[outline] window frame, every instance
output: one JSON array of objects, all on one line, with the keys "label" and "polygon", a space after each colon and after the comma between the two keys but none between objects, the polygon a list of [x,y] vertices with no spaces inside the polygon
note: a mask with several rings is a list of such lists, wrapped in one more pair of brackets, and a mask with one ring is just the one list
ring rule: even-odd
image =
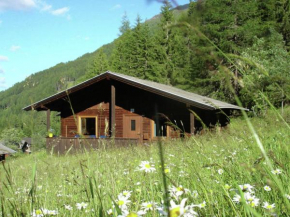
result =
[{"label": "window frame", "polygon": [[94,115],[78,115],[78,134],[84,136],[88,137],[91,135],[83,135],[81,123],[81,119],[84,118],[95,118],[95,134],[96,138],[100,137],[98,135],[98,116]]}]

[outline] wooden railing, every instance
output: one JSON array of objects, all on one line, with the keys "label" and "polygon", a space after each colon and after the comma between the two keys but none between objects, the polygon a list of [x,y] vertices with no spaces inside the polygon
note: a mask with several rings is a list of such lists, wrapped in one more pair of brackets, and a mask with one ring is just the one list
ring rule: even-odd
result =
[{"label": "wooden railing", "polygon": [[110,148],[115,147],[120,147],[138,144],[139,140],[138,139],[124,138],[109,138],[105,139],[93,138],[76,138],[58,137],[55,137],[51,138],[46,138],[46,142],[47,152],[52,153],[58,154],[75,153],[87,151],[89,151],[93,149]]}]

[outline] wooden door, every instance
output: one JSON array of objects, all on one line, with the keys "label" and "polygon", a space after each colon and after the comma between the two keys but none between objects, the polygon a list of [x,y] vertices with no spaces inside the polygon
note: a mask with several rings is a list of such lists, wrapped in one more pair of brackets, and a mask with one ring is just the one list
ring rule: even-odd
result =
[{"label": "wooden door", "polygon": [[126,138],[136,138],[141,139],[142,137],[142,120],[143,120],[142,116],[131,114],[133,115],[128,114],[130,115],[124,115],[123,118],[123,137]]}]

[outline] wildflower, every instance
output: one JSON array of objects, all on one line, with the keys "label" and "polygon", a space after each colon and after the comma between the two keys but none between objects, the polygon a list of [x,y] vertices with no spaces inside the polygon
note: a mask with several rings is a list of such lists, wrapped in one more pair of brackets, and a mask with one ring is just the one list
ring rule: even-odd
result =
[{"label": "wildflower", "polygon": [[230,185],[226,184],[225,183],[224,187],[227,191],[228,190],[232,187]]},{"label": "wildflower", "polygon": [[275,208],[275,203],[271,204],[267,203],[269,202],[264,202],[262,207],[268,210],[273,210],[271,209]]},{"label": "wildflower", "polygon": [[32,216],[35,217],[40,217],[44,216],[43,210],[41,209],[36,209],[38,210],[33,210]]},{"label": "wildflower", "polygon": [[132,191],[126,191],[126,190],[122,192],[121,195],[122,195],[128,198],[131,196]]},{"label": "wildflower", "polygon": [[289,194],[285,194],[285,196],[289,201],[290,199],[290,195]]},{"label": "wildflower", "polygon": [[224,173],[223,169],[219,169],[218,172],[218,174],[222,175]]},{"label": "wildflower", "polygon": [[204,200],[201,204],[197,205],[199,208],[205,208],[206,204],[206,202]]},{"label": "wildflower", "polygon": [[50,216],[56,215],[58,214],[57,210],[40,209],[39,209],[35,210],[33,210],[32,216],[35,217],[40,217],[47,216],[52,215]]},{"label": "wildflower", "polygon": [[259,205],[259,199],[257,198],[255,198],[251,201],[247,201],[247,205],[248,203],[251,207],[255,207]]},{"label": "wildflower", "polygon": [[117,205],[121,208],[119,209],[126,210],[127,208],[127,204],[128,204],[132,201],[128,200],[128,197],[124,196],[120,194],[119,193],[118,198],[116,201]]},{"label": "wildflower", "polygon": [[239,186],[243,192],[249,191],[247,192],[253,192],[252,188],[253,190],[254,187],[249,184],[242,184],[244,185],[239,185]]},{"label": "wildflower", "polygon": [[113,211],[114,210],[110,209],[108,210],[107,211],[108,216],[109,215],[113,215]]},{"label": "wildflower", "polygon": [[198,192],[195,190],[191,192],[193,193],[191,194],[193,198],[197,198],[198,196]]},{"label": "wildflower", "polygon": [[170,195],[173,197],[177,198],[183,194],[186,193],[190,192],[188,191],[190,190],[183,188],[181,185],[177,187],[173,186],[169,188]]},{"label": "wildflower", "polygon": [[141,161],[141,164],[139,166],[139,170],[142,171],[144,170],[146,173],[154,172],[156,170],[154,166],[154,165],[151,164],[147,161]]},{"label": "wildflower", "polygon": [[237,203],[240,203],[241,201],[241,196],[237,194],[233,197],[233,201]]},{"label": "wildflower", "polygon": [[266,185],[265,187],[264,185],[264,190],[267,191],[271,191],[271,187]]},{"label": "wildflower", "polygon": [[145,211],[152,210],[156,207],[157,204],[154,202],[145,202],[141,204],[143,210],[144,209]]},{"label": "wildflower", "polygon": [[57,215],[58,213],[58,211],[56,210],[47,210],[47,215]]},{"label": "wildflower", "polygon": [[122,210],[122,215],[118,215],[117,217],[141,217],[141,216],[146,214],[146,212],[142,211],[138,211],[137,213],[135,212],[130,212],[127,210]]},{"label": "wildflower", "polygon": [[165,168],[164,171],[165,174],[170,173],[170,169],[169,168]]},{"label": "wildflower", "polygon": [[72,206],[68,205],[64,205],[64,208],[68,210],[72,210],[74,208]]},{"label": "wildflower", "polygon": [[279,169],[276,169],[271,171],[273,173],[271,174],[278,175],[282,173],[283,172]]},{"label": "wildflower", "polygon": [[188,216],[198,216],[198,215],[193,209],[192,210],[193,206],[185,206],[185,205],[187,198],[185,198],[181,201],[180,205],[176,205],[171,199],[170,204],[169,216],[171,217]]},{"label": "wildflower", "polygon": [[256,198],[255,197],[252,193],[248,192],[245,192],[244,195],[245,200],[248,201],[252,201]]},{"label": "wildflower", "polygon": [[82,203],[77,203],[76,205],[77,209],[82,210],[80,209],[84,209],[89,205],[87,203],[81,202]]}]

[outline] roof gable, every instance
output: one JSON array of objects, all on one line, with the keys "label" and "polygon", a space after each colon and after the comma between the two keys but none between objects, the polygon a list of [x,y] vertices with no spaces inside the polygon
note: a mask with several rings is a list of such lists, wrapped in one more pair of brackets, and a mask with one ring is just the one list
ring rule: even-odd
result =
[{"label": "roof gable", "polygon": [[0,154],[12,154],[17,152],[5,146],[0,142]]}]

